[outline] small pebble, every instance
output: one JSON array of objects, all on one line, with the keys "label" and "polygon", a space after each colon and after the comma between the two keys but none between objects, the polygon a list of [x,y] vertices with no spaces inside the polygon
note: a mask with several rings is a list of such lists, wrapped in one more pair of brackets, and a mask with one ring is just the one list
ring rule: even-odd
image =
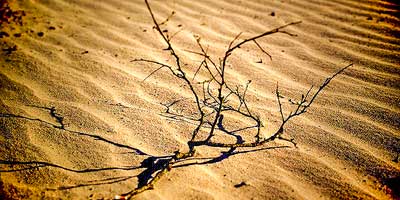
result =
[{"label": "small pebble", "polygon": [[2,50],[8,54],[12,54],[11,53],[17,50],[17,46],[15,44],[13,47],[9,47]]},{"label": "small pebble", "polygon": [[9,34],[6,32],[1,31],[0,34],[0,38],[7,37],[9,37]]},{"label": "small pebble", "polygon": [[236,188],[237,188],[248,185],[246,182],[242,181],[242,182],[233,186]]}]

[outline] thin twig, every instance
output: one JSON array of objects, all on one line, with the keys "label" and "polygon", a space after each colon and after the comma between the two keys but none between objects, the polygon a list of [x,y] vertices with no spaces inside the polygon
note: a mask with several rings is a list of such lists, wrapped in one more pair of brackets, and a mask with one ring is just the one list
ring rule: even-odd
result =
[{"label": "thin twig", "polygon": [[[154,27],[167,45],[167,49],[175,61],[173,66],[159,62],[145,59],[137,59],[133,60],[159,65],[159,67],[147,76],[145,80],[149,77],[163,68],[168,68],[173,75],[184,82],[189,88],[193,96],[197,109],[198,119],[191,114],[179,114],[171,111],[170,108],[179,101],[163,105],[166,106],[165,117],[175,120],[182,120],[191,123],[197,123],[188,142],[187,142],[189,149],[186,153],[175,152],[175,155],[169,158],[161,168],[157,171],[152,179],[147,183],[124,195],[129,197],[153,188],[155,183],[168,173],[173,167],[175,163],[182,162],[186,159],[193,157],[196,147],[200,146],[224,148],[230,148],[228,153],[234,154],[237,147],[250,148],[258,147],[275,140],[281,140],[289,142],[296,146],[297,144],[292,137],[291,139],[282,136],[285,124],[294,117],[305,113],[320,93],[330,82],[335,77],[346,69],[351,66],[351,64],[343,68],[327,79],[325,81],[313,95],[311,95],[313,86],[301,98],[300,102],[293,102],[296,107],[285,117],[278,84],[276,88],[276,95],[281,119],[281,123],[277,131],[269,137],[261,138],[261,128],[263,124],[261,119],[251,111],[246,99],[247,92],[251,81],[247,83],[242,91],[238,85],[231,87],[226,81],[226,71],[230,57],[235,50],[248,43],[254,42],[258,49],[265,54],[272,60],[272,56],[256,41],[270,34],[281,33],[291,36],[297,36],[283,29],[287,27],[301,23],[301,21],[292,22],[273,29],[243,40],[239,39],[242,33],[237,34],[229,43],[228,48],[218,62],[215,62],[208,53],[208,47],[204,48],[200,41],[200,37],[195,37],[197,45],[200,51],[184,50],[197,55],[202,56],[202,61],[193,68],[194,74],[192,78],[188,78],[186,71],[182,67],[181,56],[177,54],[171,43],[171,39],[175,34],[170,37],[161,30],[160,25],[166,24],[170,17],[162,23],[158,23],[147,0],[144,0],[153,21]],[[235,113],[246,119],[252,120],[253,125],[242,127],[232,131],[228,131],[223,127],[222,122],[224,114],[230,112]],[[233,135],[238,138],[236,143],[225,143],[214,141],[212,139],[217,130],[223,131],[229,135]],[[240,140],[241,137],[238,132],[251,129],[256,131],[254,141],[245,142]],[[202,81],[195,81],[196,75],[205,73],[208,77]],[[196,137],[200,131],[204,131],[207,135],[204,140],[200,140]],[[238,102],[237,106],[230,102],[234,101]],[[202,87],[198,90],[197,85]]]}]

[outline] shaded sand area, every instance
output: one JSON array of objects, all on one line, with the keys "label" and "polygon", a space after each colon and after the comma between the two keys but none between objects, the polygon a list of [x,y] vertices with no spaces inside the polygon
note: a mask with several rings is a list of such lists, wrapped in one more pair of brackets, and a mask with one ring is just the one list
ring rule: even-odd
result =
[{"label": "shaded sand area", "polygon": [[[386,199],[399,198],[400,172],[399,160],[400,142],[400,33],[397,5],[383,1],[349,0],[217,0],[190,1],[186,0],[151,0],[151,4],[156,17],[160,22],[176,12],[162,28],[170,34],[180,31],[171,41],[193,74],[202,58],[189,52],[198,50],[194,36],[199,37],[215,60],[222,57],[229,43],[238,33],[243,32],[241,39],[266,31],[290,22],[302,20],[301,24],[289,27],[285,30],[298,36],[274,34],[257,41],[272,57],[272,61],[253,44],[245,45],[232,56],[227,69],[228,81],[243,85],[252,80],[247,96],[248,106],[262,118],[265,126],[262,130],[265,135],[272,133],[279,126],[280,118],[275,92],[277,81],[283,95],[297,98],[312,85],[318,85],[339,69],[351,63],[355,64],[339,76],[324,90],[307,113],[291,121],[285,129],[286,137],[296,139],[297,148],[285,141],[277,141],[258,148],[236,149],[238,153],[227,158],[218,156],[227,149],[200,147],[195,159],[184,161],[159,181],[152,190],[139,194],[136,199]],[[165,104],[180,99],[193,98],[184,83],[162,70],[142,82],[157,66],[130,61],[139,57],[168,63],[172,61],[165,44],[155,30],[146,6],[142,0],[61,0],[41,1],[27,0],[22,3],[15,3],[13,8],[25,10],[24,26],[8,25],[3,28],[10,36],[1,38],[0,77],[0,197],[20,199],[54,198],[69,199],[109,199],[134,189],[147,180],[146,175],[151,158],[170,156],[177,150],[185,150],[193,128],[190,123],[172,120],[160,115],[165,109]],[[223,126],[233,129],[242,122],[233,116]],[[191,105],[181,104],[176,109],[191,110]],[[234,137],[223,137],[222,140],[235,142]]]}]

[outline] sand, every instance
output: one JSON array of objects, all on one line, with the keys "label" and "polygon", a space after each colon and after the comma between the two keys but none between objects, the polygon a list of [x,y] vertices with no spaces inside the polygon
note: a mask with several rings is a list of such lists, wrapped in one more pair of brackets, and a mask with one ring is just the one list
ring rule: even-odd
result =
[{"label": "sand", "polygon": [[[350,63],[354,65],[332,81],[307,112],[289,123],[285,130],[286,137],[296,139],[297,148],[285,141],[278,141],[257,148],[236,150],[241,152],[221,161],[201,164],[209,157],[217,157],[227,149],[200,147],[195,159],[185,161],[189,166],[175,167],[155,185],[154,189],[137,195],[134,199],[392,199],[399,198],[400,172],[399,160],[400,146],[400,51],[398,5],[384,1],[332,0],[217,0],[190,1],[186,0],[149,1],[159,22],[176,12],[163,27],[171,34],[181,30],[172,41],[184,61],[190,65],[198,65],[202,59],[186,50],[198,50],[194,37],[199,37],[215,60],[222,57],[229,43],[238,33],[243,32],[241,39],[255,35],[293,21],[303,21],[284,30],[297,35],[273,34],[258,41],[272,57],[272,61],[253,44],[245,45],[233,55],[227,71],[228,81],[242,85],[252,79],[248,94],[248,105],[262,118],[265,125],[263,135],[271,134],[281,122],[275,95],[276,82],[285,96],[298,97],[312,85],[318,85],[335,72]],[[102,199],[111,199],[138,187],[138,175],[144,171],[142,161],[152,156],[167,156],[178,150],[185,151],[193,126],[185,122],[174,121],[160,115],[166,109],[162,104],[184,98],[192,98],[190,91],[180,80],[163,70],[143,81],[156,67],[149,64],[130,62],[134,59],[142,58],[171,63],[169,52],[162,50],[166,47],[154,27],[143,0],[64,0],[42,1],[28,0],[23,2],[12,2],[13,9],[23,9],[26,13],[23,26],[8,25],[3,28],[11,36],[2,38],[2,49],[16,45],[18,49],[9,54],[3,50],[0,59],[0,197],[18,199]],[[224,126],[233,127],[242,122],[237,118]],[[181,105],[182,109],[191,109],[190,105]],[[14,33],[23,33],[17,38]]]}]

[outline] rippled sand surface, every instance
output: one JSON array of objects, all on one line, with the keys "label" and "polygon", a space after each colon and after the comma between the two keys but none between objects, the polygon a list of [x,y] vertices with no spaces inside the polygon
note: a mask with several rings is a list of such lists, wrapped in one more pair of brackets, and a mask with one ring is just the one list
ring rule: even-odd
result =
[{"label": "rippled sand surface", "polygon": [[[159,22],[165,19],[174,11],[175,13],[163,27],[171,34],[180,31],[172,41],[185,63],[198,65],[201,59],[187,50],[198,50],[194,36],[199,37],[215,59],[222,57],[230,42],[238,33],[243,32],[241,38],[252,36],[294,21],[302,21],[300,25],[291,26],[284,30],[297,35],[274,34],[257,41],[272,57],[272,61],[253,44],[244,46],[233,55],[227,71],[228,80],[243,85],[252,80],[248,93],[248,105],[265,120],[265,134],[272,133],[279,124],[279,112],[274,93],[277,81],[284,95],[298,97],[312,85],[318,85],[335,72],[350,63],[355,64],[331,82],[307,113],[293,120],[285,130],[288,137],[294,138],[299,147],[266,149],[237,154],[219,162],[178,167],[160,181],[154,189],[134,197],[140,199],[399,199],[400,171],[399,161],[400,143],[400,36],[398,5],[384,1],[348,0],[217,0],[190,1],[186,0],[151,0],[151,5]],[[3,50],[0,57],[0,197],[22,199],[52,198],[71,199],[109,199],[138,187],[138,175],[143,172],[141,162],[150,156],[164,156],[185,148],[193,127],[187,123],[171,121],[160,115],[164,108],[163,104],[177,99],[190,98],[191,93],[183,83],[169,74],[166,69],[143,81],[157,67],[130,61],[138,57],[171,63],[169,53],[163,50],[166,46],[153,27],[150,15],[143,0],[63,0],[41,1],[29,0],[15,3],[16,8],[25,10],[24,26],[8,31],[9,37],[2,38],[2,50],[16,45],[18,49],[10,54]],[[200,157],[217,156],[223,149],[198,148]],[[281,141],[264,147],[291,144]],[[233,121],[225,126],[236,126]],[[244,186],[234,187],[244,181]],[[14,33],[23,33],[17,38]]]}]

